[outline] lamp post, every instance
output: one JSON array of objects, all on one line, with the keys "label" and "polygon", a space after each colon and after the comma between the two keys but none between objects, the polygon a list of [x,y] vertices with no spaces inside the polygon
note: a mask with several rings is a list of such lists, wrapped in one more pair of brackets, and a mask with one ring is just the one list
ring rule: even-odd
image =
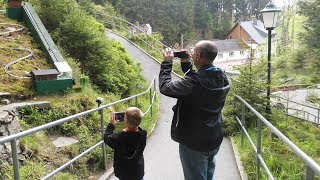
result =
[{"label": "lamp post", "polygon": [[270,98],[271,86],[271,33],[273,29],[275,29],[278,16],[281,11],[272,1],[270,1],[263,10],[260,11],[263,17],[264,25],[265,28],[268,32],[268,66],[267,89],[267,105],[266,110],[267,114],[271,114]]}]

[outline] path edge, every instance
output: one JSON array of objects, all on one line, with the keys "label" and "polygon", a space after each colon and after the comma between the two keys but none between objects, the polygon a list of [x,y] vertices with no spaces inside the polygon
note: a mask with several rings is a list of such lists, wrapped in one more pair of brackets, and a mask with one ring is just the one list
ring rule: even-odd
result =
[{"label": "path edge", "polygon": [[243,163],[242,165],[240,154],[238,150],[238,148],[234,138],[233,137],[229,137],[229,138],[231,142],[232,147],[234,154],[234,158],[235,156],[236,163],[240,176],[242,180],[248,180],[248,177],[244,170]]}]

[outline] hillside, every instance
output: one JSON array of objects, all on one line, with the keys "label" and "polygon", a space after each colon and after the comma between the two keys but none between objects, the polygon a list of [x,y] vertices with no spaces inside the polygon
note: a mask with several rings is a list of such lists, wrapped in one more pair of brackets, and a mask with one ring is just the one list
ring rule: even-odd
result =
[{"label": "hillside", "polygon": [[[51,67],[46,60],[43,52],[39,49],[37,44],[34,43],[34,41],[29,32],[23,25],[22,23],[18,23],[17,21],[9,19],[2,14],[0,14],[0,34],[2,34],[0,37],[0,80],[1,84],[3,84],[0,88],[0,92],[6,92],[10,93],[15,96],[21,95],[28,96],[33,95],[34,93],[30,77],[30,73],[32,70],[43,69],[50,69]],[[7,75],[5,71],[5,66],[9,63],[31,54],[27,49],[31,50],[33,54],[32,57],[18,62],[9,67],[8,72],[13,75],[20,77],[18,78]],[[19,29],[23,28],[21,31],[9,33],[10,31],[14,31]]]},{"label": "hillside", "polygon": [[[51,1],[46,7],[41,6],[42,1],[33,3],[38,15],[66,60],[73,70],[73,77],[75,81],[73,88],[65,92],[39,96],[34,92],[30,78],[27,78],[32,70],[53,68],[46,62],[45,55],[38,47],[28,30],[24,30],[8,34],[7,30],[16,30],[20,28],[20,23],[10,20],[1,14],[0,19],[0,34],[5,34],[0,36],[0,57],[1,61],[0,82],[5,85],[0,87],[0,92],[7,92],[12,94],[16,97],[24,97],[22,101],[48,101],[51,105],[51,109],[41,109],[33,107],[27,107],[19,109],[19,122],[22,131],[91,109],[97,106],[96,99],[101,96],[106,104],[117,101],[125,97],[134,95],[146,90],[149,85],[141,74],[142,69],[127,53],[121,44],[105,37],[105,27],[90,16],[86,14],[76,2],[64,4],[68,12],[63,11],[56,1]],[[19,159],[21,163],[20,171],[21,179],[39,179],[94,145],[101,140],[100,117],[98,113],[94,113],[37,133],[19,139]],[[57,175],[56,179],[97,179],[104,170],[104,166],[101,148],[98,148],[85,157],[74,163],[62,173]],[[140,97],[136,105],[134,101],[126,102],[108,107],[104,110],[105,124],[107,124],[110,112],[124,110],[129,106],[138,106],[144,112],[148,109],[150,101],[148,94]],[[13,179],[12,165],[9,158],[0,154],[0,179]],[[149,112],[145,117],[141,126],[150,132],[156,122],[158,114],[155,110],[159,108],[157,99],[152,118]],[[56,147],[53,142],[59,138],[71,137],[79,141],[77,143],[63,147]],[[5,73],[4,67],[9,63],[34,53],[33,57],[16,63],[9,68],[9,73],[15,76],[23,77],[23,79],[10,77]],[[107,163],[111,162],[112,154],[111,149],[107,148]],[[60,14],[61,10],[62,17],[52,16],[50,12]],[[6,129],[10,124],[1,124],[0,129]],[[13,48],[26,48],[19,51]],[[51,21],[46,21],[49,16]],[[50,10],[44,8],[55,8]],[[7,154],[11,154],[10,149]],[[14,24],[9,26],[5,24]],[[1,144],[0,150],[3,149]]]}]

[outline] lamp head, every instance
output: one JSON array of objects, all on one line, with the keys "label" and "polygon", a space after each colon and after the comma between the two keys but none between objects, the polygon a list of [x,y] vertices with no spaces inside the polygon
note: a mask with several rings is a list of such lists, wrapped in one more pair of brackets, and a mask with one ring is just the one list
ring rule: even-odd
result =
[{"label": "lamp head", "polygon": [[268,29],[274,29],[276,27],[276,23],[278,18],[278,16],[281,11],[281,9],[276,6],[271,0],[262,11],[259,12],[262,13],[264,24],[265,28]]}]

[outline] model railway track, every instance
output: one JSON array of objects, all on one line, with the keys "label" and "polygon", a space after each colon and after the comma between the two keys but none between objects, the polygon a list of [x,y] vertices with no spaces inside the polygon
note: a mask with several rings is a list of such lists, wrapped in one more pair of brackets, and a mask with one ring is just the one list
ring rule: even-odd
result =
[{"label": "model railway track", "polygon": [[[27,76],[21,76],[14,74],[9,71],[10,67],[15,64],[26,59],[31,58],[34,54],[34,53],[31,49],[23,48],[18,48],[4,47],[0,47],[0,49],[14,50],[19,51],[27,51],[29,54],[25,56],[15,60],[9,63],[4,67],[5,73],[12,77],[19,79],[22,79],[31,78]],[[25,29],[25,27],[21,25],[16,24],[0,23],[0,27],[6,26],[8,27],[3,29],[8,30],[4,32],[0,32],[0,37],[5,37],[11,35],[11,34],[16,32],[20,32]]]}]

